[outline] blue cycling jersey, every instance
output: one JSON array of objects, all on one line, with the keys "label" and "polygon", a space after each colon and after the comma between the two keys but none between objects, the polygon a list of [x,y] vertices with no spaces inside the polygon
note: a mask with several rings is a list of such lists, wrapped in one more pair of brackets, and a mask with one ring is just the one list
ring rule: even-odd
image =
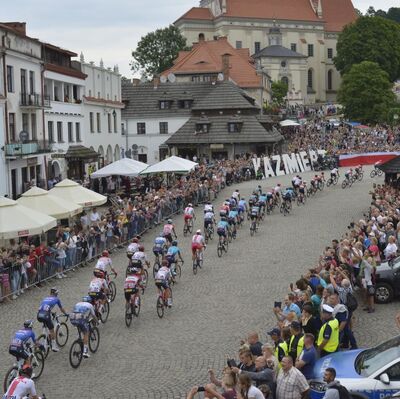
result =
[{"label": "blue cycling jersey", "polygon": [[81,314],[83,318],[89,319],[93,312],[93,307],[90,303],[84,302],[80,302],[76,304],[73,309],[73,313],[77,314]]},{"label": "blue cycling jersey", "polygon": [[243,207],[245,208],[247,204],[246,200],[240,200],[238,204],[240,206],[238,207]]},{"label": "blue cycling jersey", "polygon": [[154,242],[156,246],[160,246],[165,245],[165,238],[161,237],[157,237]]},{"label": "blue cycling jersey", "polygon": [[258,214],[260,210],[261,209],[257,206],[253,206],[251,210],[251,213],[254,214]]},{"label": "blue cycling jersey", "polygon": [[49,296],[42,300],[41,305],[40,303],[39,311],[46,312],[51,312],[51,310],[57,305],[61,310],[62,306],[61,302],[59,298],[55,296]]},{"label": "blue cycling jersey", "polygon": [[262,202],[266,202],[267,200],[267,196],[266,196],[263,195],[259,197],[259,201]]},{"label": "blue cycling jersey", "polygon": [[32,343],[35,343],[36,338],[34,332],[30,329],[21,329],[16,332],[12,340],[11,345],[15,347],[22,347],[26,344],[32,340]]},{"label": "blue cycling jersey", "polygon": [[176,254],[180,253],[180,249],[176,246],[172,246],[168,248],[167,255],[171,255],[175,256]]},{"label": "blue cycling jersey", "polygon": [[219,221],[217,226],[217,230],[219,228],[228,229],[229,224],[228,223],[227,221]]},{"label": "blue cycling jersey", "polygon": [[236,218],[238,214],[238,212],[236,211],[231,210],[229,213],[228,217],[234,219],[232,218]]}]

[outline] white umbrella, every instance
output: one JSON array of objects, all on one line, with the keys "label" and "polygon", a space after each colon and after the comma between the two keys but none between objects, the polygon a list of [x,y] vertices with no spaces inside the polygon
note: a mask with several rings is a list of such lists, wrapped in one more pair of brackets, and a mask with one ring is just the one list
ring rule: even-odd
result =
[{"label": "white umbrella", "polygon": [[64,180],[54,186],[49,192],[51,194],[64,199],[73,203],[77,203],[83,207],[92,207],[101,205],[107,202],[107,197],[104,196],[86,188],[73,181],[68,179],[64,179]]},{"label": "white umbrella", "polygon": [[129,158],[123,158],[116,161],[106,166],[91,174],[90,178],[98,178],[115,175],[126,176],[136,176],[148,167],[147,163],[143,163]]},{"label": "white umbrella", "polygon": [[286,119],[288,120],[281,121],[280,124],[282,127],[293,126],[299,126],[301,125],[297,122],[292,120]]},{"label": "white umbrella", "polygon": [[52,195],[47,191],[37,187],[33,187],[25,193],[16,201],[20,204],[37,211],[44,213],[57,219],[62,219],[71,217],[82,212],[83,208],[79,205],[63,198]]},{"label": "white umbrella", "polygon": [[186,173],[190,171],[195,168],[198,164],[189,160],[184,159],[176,156],[172,156],[167,158],[160,162],[148,167],[148,168],[139,174],[144,174],[166,173]]},{"label": "white umbrella", "polygon": [[56,219],[45,214],[24,206],[13,200],[4,197],[0,197],[0,238],[1,240],[40,234],[56,226],[57,222]]}]

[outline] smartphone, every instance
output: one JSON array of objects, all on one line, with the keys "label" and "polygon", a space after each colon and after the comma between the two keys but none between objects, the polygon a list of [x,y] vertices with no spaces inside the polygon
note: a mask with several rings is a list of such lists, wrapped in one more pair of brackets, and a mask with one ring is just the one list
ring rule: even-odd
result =
[{"label": "smartphone", "polygon": [[198,386],[197,392],[204,392],[205,391],[205,387],[201,386],[199,388]]},{"label": "smartphone", "polygon": [[275,301],[274,304],[274,308],[281,308],[282,304],[282,302],[279,302]]},{"label": "smartphone", "polygon": [[233,367],[237,367],[237,365],[234,359],[227,359],[227,363],[228,367],[232,368]]}]

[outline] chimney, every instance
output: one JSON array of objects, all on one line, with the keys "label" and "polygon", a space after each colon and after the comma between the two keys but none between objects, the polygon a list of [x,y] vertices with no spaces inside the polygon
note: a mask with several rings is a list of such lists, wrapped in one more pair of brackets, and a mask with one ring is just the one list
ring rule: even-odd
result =
[{"label": "chimney", "polygon": [[160,79],[158,75],[155,75],[153,78],[153,83],[154,89],[157,89],[160,84]]},{"label": "chimney", "polygon": [[226,53],[221,56],[222,58],[222,72],[224,76],[224,81],[228,81],[230,76],[230,56],[232,56],[228,53]]},{"label": "chimney", "polygon": [[25,36],[26,36],[26,23],[24,22],[6,22],[1,24],[7,26],[17,32]]},{"label": "chimney", "polygon": [[132,85],[134,86],[138,86],[140,83],[140,79],[136,78],[133,78],[132,81]]}]

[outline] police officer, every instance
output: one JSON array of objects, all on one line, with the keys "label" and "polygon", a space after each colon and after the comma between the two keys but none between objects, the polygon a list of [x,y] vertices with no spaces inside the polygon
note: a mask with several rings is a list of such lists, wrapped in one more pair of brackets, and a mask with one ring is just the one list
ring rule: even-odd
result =
[{"label": "police officer", "polygon": [[302,351],[304,346],[304,336],[300,322],[296,321],[293,321],[290,326],[291,333],[291,337],[289,342],[289,346],[288,353],[292,358],[294,363]]},{"label": "police officer", "polygon": [[317,342],[318,348],[321,357],[331,354],[337,351],[339,344],[339,323],[337,319],[333,318],[333,308],[325,303],[322,308],[322,312],[321,317],[324,323],[321,328],[319,334]]}]

